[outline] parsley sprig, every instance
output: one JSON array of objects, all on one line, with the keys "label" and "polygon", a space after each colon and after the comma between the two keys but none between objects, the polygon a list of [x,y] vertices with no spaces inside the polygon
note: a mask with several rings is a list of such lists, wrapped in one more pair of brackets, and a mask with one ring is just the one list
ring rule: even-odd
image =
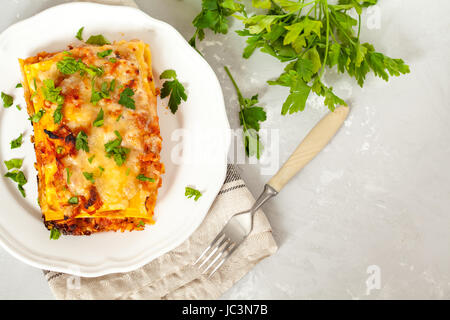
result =
[{"label": "parsley sprig", "polygon": [[201,41],[204,39],[205,35],[204,29],[209,29],[216,33],[226,34],[228,31],[228,17],[237,12],[244,12],[244,6],[236,0],[202,0],[202,11],[197,15],[193,21],[193,25],[197,28],[193,36],[189,41],[189,42],[195,49],[197,37]]},{"label": "parsley sprig", "polygon": [[248,157],[255,155],[259,159],[261,154],[262,148],[259,135],[260,123],[266,120],[266,111],[261,107],[255,105],[258,103],[258,95],[255,95],[250,98],[244,98],[238,86],[226,65],[224,68],[237,92],[240,109],[239,114],[240,123],[243,128],[245,150]]},{"label": "parsley sprig", "polygon": [[169,101],[169,108],[174,115],[178,109],[179,105],[181,104],[181,100],[187,101],[187,95],[184,86],[178,81],[176,71],[169,68],[160,75],[160,79],[173,79],[170,81],[165,81],[161,90],[161,98],[164,98],[170,96]]}]

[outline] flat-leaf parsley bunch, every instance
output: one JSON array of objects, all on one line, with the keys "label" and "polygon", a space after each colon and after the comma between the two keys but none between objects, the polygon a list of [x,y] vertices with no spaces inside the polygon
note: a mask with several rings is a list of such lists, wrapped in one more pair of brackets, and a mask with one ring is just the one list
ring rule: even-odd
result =
[{"label": "flat-leaf parsley bunch", "polygon": [[[268,81],[269,85],[277,85],[289,87],[289,94],[283,104],[281,111],[282,115],[296,113],[305,109],[306,102],[311,92],[325,98],[324,102],[331,111],[338,105],[347,105],[344,101],[333,92],[333,88],[325,85],[321,79],[326,67],[335,68],[341,73],[346,73],[355,79],[362,88],[368,72],[372,72],[377,76],[387,81],[389,77],[409,73],[409,68],[402,59],[394,59],[376,51],[373,45],[361,42],[360,38],[362,9],[376,4],[378,0],[339,0],[335,5],[326,0],[301,0],[297,1],[283,0],[252,0],[253,7],[264,10],[264,13],[247,16],[239,1],[203,0],[202,11],[193,22],[197,29],[196,35],[201,31],[200,41],[204,36],[203,28],[209,28],[216,32],[225,33],[229,29],[222,24],[230,22],[226,19],[230,14],[244,22],[244,29],[236,32],[239,36],[247,37],[247,43],[242,56],[247,59],[258,49],[274,57],[282,62],[288,62],[283,72],[276,80]],[[234,12],[220,15],[222,11],[217,9],[224,6],[225,1],[228,7],[234,2]],[[213,22],[200,24],[199,21],[205,21],[203,17],[214,17]],[[352,17],[352,12],[356,12],[357,19]]]}]

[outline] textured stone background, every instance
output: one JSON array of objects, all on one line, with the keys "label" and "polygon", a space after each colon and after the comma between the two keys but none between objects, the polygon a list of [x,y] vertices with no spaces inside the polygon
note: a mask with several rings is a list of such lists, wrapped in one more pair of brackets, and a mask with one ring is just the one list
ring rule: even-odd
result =
[{"label": "textured stone background", "polygon": [[[351,114],[343,129],[323,153],[292,181],[282,193],[264,208],[281,249],[273,256],[262,262],[226,294],[223,298],[324,299],[450,298],[450,107],[449,102],[450,38],[449,1],[381,0],[377,10],[371,14],[380,16],[380,29],[362,28],[362,39],[373,43],[378,50],[394,57],[401,57],[410,64],[412,73],[388,82],[370,77],[362,90],[352,80],[338,78],[330,71],[325,78],[352,106]],[[305,112],[285,117],[280,115],[281,102],[286,89],[266,86],[265,81],[278,75],[282,68],[278,62],[266,55],[257,52],[248,62],[240,57],[244,40],[231,33],[225,36],[207,35],[207,39],[199,47],[215,70],[223,86],[229,119],[233,128],[238,127],[236,96],[223,71],[223,65],[229,65],[246,97],[259,92],[262,105],[267,109],[268,119],[262,128],[279,129],[279,162],[284,161],[300,141],[326,111],[319,99],[312,97]],[[0,248],[0,299],[47,299],[52,297],[41,271],[21,263]],[[200,0],[181,1],[171,0],[137,0],[138,5],[148,14],[171,24],[188,39],[193,32],[191,21],[198,11]],[[47,0],[1,0],[0,32],[12,24],[51,6],[69,1]],[[260,164],[243,164],[238,167],[256,197],[269,177],[261,174]],[[367,267],[377,265],[381,273],[381,288],[366,294]]]}]

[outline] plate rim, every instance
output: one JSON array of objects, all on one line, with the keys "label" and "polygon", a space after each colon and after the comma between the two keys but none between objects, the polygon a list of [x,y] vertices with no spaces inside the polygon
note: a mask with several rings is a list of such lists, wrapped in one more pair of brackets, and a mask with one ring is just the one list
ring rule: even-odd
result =
[{"label": "plate rim", "polygon": [[[0,225],[0,245],[10,254],[19,260],[31,266],[45,270],[57,272],[61,272],[83,277],[97,277],[114,273],[123,273],[133,271],[174,249],[187,240],[203,222],[220,190],[226,177],[227,167],[226,158],[223,164],[219,181],[221,181],[211,193],[214,194],[205,206],[205,211],[197,223],[192,224],[191,228],[184,237],[181,237],[176,241],[162,249],[159,254],[146,254],[144,252],[133,257],[133,263],[123,263],[130,260],[118,260],[114,262],[112,259],[104,259],[100,265],[77,265],[75,269],[73,264],[66,261],[58,261],[42,255],[37,254],[27,247],[21,247],[20,244],[14,243],[14,239],[6,229]],[[144,17],[152,23],[168,29],[179,39],[188,50],[195,54],[200,61],[212,75],[220,97],[222,117],[225,129],[230,130],[230,126],[226,112],[223,91],[217,76],[213,69],[204,58],[192,48],[178,30],[166,22],[154,18],[140,9],[132,7],[119,5],[112,5],[88,2],[79,2],[77,1],[53,6],[42,11],[26,19],[17,22],[9,26],[0,33],[0,43],[5,35],[24,24],[32,22],[32,21],[55,11],[72,7],[95,7],[99,8],[104,7],[126,10],[139,14]],[[231,143],[230,139],[225,140],[224,150],[228,150]]]}]

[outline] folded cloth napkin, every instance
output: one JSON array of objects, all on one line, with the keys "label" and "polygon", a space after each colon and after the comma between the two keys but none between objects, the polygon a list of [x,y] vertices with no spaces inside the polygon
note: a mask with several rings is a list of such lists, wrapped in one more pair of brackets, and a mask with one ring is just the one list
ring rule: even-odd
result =
[{"label": "folded cloth napkin", "polygon": [[216,273],[211,279],[204,277],[192,264],[205,248],[218,233],[231,215],[250,208],[255,200],[236,171],[233,165],[228,165],[226,180],[222,188],[210,209],[204,221],[188,240],[178,247],[137,270],[128,273],[112,274],[95,278],[80,278],[77,285],[73,285],[74,277],[68,274],[45,271],[45,275],[52,291],[57,299],[214,299],[218,298],[257,264],[261,260],[271,255],[276,251],[277,247],[272,234],[270,225],[261,209],[255,215],[253,231],[222,267]]},{"label": "folded cloth napkin", "polygon": [[[75,278],[71,275],[57,272],[44,271],[47,280],[52,291],[57,299],[214,299],[218,298],[254,267],[261,260],[271,255],[278,249],[272,234],[270,225],[261,209],[255,214],[254,229],[250,235],[210,280],[203,276],[191,265],[222,228],[231,215],[249,209],[254,202],[254,199],[233,165],[229,165],[225,182],[202,224],[182,245],[132,272],[108,275],[95,278]],[[137,6],[133,0],[100,0],[93,1],[107,4]]]}]

